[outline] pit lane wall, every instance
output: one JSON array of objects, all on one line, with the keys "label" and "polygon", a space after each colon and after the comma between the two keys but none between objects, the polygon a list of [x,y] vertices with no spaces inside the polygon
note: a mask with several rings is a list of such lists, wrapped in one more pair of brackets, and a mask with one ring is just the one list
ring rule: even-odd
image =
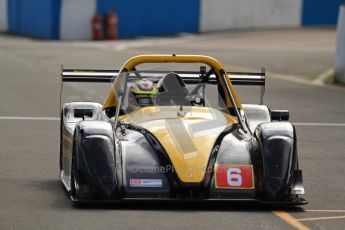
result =
[{"label": "pit lane wall", "polygon": [[8,27],[8,26],[7,17],[8,19],[7,10],[8,12],[7,7],[7,0],[0,0],[0,32],[2,32],[7,31]]},{"label": "pit lane wall", "polygon": [[96,0],[61,0],[60,33],[60,39],[67,40],[79,40],[77,39],[90,40],[92,37],[91,24],[91,20],[96,11],[96,7],[97,3]]},{"label": "pit lane wall", "polygon": [[336,53],[335,74],[335,82],[340,83],[345,85],[345,4],[343,5],[342,5],[340,10],[337,28],[337,38]]},{"label": "pit lane wall", "polygon": [[201,3],[201,10],[200,31],[205,32],[232,29],[272,27],[299,27],[301,24],[302,0],[227,0],[203,0]]},{"label": "pit lane wall", "polygon": [[98,14],[105,15],[109,10],[117,13],[119,20],[119,38],[168,35],[182,33],[193,33],[246,28],[272,28],[296,27],[314,25],[335,25],[337,20],[339,6],[344,0],[212,0],[96,0],[0,0],[0,31],[7,31],[17,34],[48,39],[74,39],[87,40],[91,38],[91,20],[93,15]]}]

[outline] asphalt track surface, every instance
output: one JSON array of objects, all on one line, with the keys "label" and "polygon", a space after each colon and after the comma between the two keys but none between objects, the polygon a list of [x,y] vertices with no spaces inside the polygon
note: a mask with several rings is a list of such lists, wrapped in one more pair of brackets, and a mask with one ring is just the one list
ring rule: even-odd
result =
[{"label": "asphalt track surface", "polygon": [[[136,54],[157,52],[162,53],[201,53],[214,56],[234,68],[255,69],[263,65],[274,72],[308,80],[332,66],[334,50],[332,37],[335,31],[325,29],[313,31],[283,31],[277,35],[274,31],[261,32],[213,34],[202,36],[186,36],[181,38],[147,39],[110,43],[48,42],[0,35],[0,229],[171,229],[344,229],[345,217],[345,90],[298,83],[268,76],[265,98],[265,103],[273,109],[288,109],[297,129],[300,166],[303,170],[306,195],[309,204],[298,208],[282,208],[270,207],[254,204],[239,204],[218,202],[210,203],[133,202],[116,205],[101,205],[77,207],[73,206],[64,192],[58,178],[59,128],[59,78],[60,64],[64,63],[67,67],[106,68],[117,68],[128,58]],[[88,86],[73,84],[69,90],[73,99],[89,93],[97,100],[101,100],[104,94],[102,86],[90,91]],[[280,37],[282,32],[287,40],[280,39],[281,44],[274,39],[271,43],[264,38],[275,36]],[[318,33],[320,39],[308,43],[308,37]],[[263,47],[256,41],[261,39],[267,41]],[[253,50],[248,49],[249,44]]]}]

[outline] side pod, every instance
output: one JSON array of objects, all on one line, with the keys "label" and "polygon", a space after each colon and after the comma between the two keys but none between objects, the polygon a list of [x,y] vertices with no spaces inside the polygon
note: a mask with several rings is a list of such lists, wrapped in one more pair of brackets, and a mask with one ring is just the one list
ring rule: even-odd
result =
[{"label": "side pod", "polygon": [[[93,188],[95,187],[102,196],[109,197],[116,192],[117,182],[115,164],[115,157],[114,153],[115,149],[111,124],[104,121],[81,121],[76,125],[75,136],[74,153],[77,159],[77,169],[83,180]],[[82,189],[82,184],[78,186]]]},{"label": "side pod", "polygon": [[301,171],[298,168],[296,142],[295,129],[291,123],[287,122],[269,122],[267,123],[263,123],[258,125],[255,131],[255,135],[259,145],[258,160],[259,158],[259,172],[263,172],[259,177],[263,179],[259,183],[261,184],[260,189],[264,199],[270,201],[280,200],[288,197],[292,195],[300,194],[304,194],[304,188],[302,193],[294,193],[297,181],[299,188],[303,188]]}]

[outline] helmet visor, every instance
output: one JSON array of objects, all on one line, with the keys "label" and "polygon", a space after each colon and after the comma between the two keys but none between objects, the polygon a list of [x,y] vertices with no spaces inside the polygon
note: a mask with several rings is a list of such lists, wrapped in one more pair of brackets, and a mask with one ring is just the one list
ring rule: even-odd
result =
[{"label": "helmet visor", "polygon": [[146,94],[134,94],[134,96],[139,106],[143,107],[144,106],[150,106],[154,104],[154,100],[153,100],[155,96],[154,95]]},{"label": "helmet visor", "polygon": [[140,97],[142,98],[137,98],[137,100],[138,104],[142,106],[146,106],[153,105],[153,102],[151,97]]}]

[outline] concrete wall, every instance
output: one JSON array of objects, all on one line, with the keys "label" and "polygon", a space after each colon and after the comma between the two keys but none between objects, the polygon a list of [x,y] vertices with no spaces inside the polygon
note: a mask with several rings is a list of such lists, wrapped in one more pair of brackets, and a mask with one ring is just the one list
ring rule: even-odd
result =
[{"label": "concrete wall", "polygon": [[201,32],[231,29],[242,28],[276,27],[299,27],[301,20],[302,0],[201,0],[200,27]]},{"label": "concrete wall", "polygon": [[8,27],[8,19],[7,21],[8,16],[7,11],[8,11],[7,6],[7,0],[0,0],[0,32],[5,31],[7,31]]},{"label": "concrete wall", "polygon": [[335,75],[335,80],[340,83],[345,84],[345,5],[342,5],[340,9],[337,30],[337,43],[336,54]]},{"label": "concrete wall", "polygon": [[91,39],[91,21],[93,16],[96,12],[96,0],[62,0],[61,10],[60,25],[60,39]]}]

